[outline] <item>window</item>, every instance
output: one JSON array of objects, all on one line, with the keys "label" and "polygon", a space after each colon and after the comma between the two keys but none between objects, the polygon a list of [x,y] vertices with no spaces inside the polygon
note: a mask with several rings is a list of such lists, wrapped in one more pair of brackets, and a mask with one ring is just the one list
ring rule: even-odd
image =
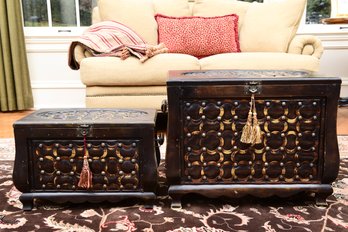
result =
[{"label": "window", "polygon": [[44,32],[45,30],[51,32],[72,32],[74,28],[76,29],[87,26],[91,25],[92,17],[92,10],[97,4],[97,0],[22,0],[22,5],[24,24],[26,31],[30,30],[36,32],[34,31],[39,31]]},{"label": "window", "polygon": [[[72,35],[76,34],[80,34],[84,27],[89,26],[92,20],[92,10],[97,4],[97,0],[22,0],[22,5],[25,31],[26,35],[54,35],[68,33]],[[303,23],[310,24],[320,24],[323,18],[328,18],[333,15],[335,16],[345,15],[346,18],[348,14],[348,0],[308,0],[304,20],[303,18]],[[262,2],[267,0],[243,0],[250,2],[255,1]]]},{"label": "window", "polygon": [[23,15],[24,21],[24,25],[25,27],[42,26],[48,26],[47,1],[43,0],[32,1],[28,0],[22,0]]},{"label": "window", "polygon": [[331,8],[331,4],[330,0],[308,0],[307,3],[306,14],[306,18],[305,20],[307,24],[320,24],[322,19],[331,17],[330,16]]},{"label": "window", "polygon": [[331,17],[335,17],[346,18],[348,17],[348,0],[331,0]]}]

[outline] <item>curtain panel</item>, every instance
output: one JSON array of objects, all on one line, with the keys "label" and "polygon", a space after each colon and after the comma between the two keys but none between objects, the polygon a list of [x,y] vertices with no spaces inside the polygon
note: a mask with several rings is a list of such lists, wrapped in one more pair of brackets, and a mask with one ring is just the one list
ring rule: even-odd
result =
[{"label": "curtain panel", "polygon": [[33,99],[28,66],[25,44],[20,0],[0,0],[0,111],[11,111],[28,109],[33,107]]}]

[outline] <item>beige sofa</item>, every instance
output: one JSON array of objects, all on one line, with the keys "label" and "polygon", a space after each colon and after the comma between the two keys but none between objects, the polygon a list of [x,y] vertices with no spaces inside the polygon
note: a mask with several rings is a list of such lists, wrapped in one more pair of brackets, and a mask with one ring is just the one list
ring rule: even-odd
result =
[{"label": "beige sofa", "polygon": [[238,28],[241,53],[230,53],[218,54],[199,59],[191,55],[171,53],[159,54],[142,63],[134,56],[122,61],[119,57],[93,57],[85,50],[81,46],[77,46],[74,51],[75,60],[80,64],[80,74],[81,80],[86,86],[86,107],[125,107],[160,108],[162,100],[166,98],[166,83],[168,70],[248,69],[301,70],[312,72],[318,71],[323,48],[320,41],[316,37],[307,35],[296,35],[297,30],[306,2],[305,0],[274,0],[263,3],[251,3],[233,0],[198,0],[189,3],[185,0],[98,0],[98,6],[93,11],[93,23],[103,20],[114,20],[122,23],[130,27],[143,37],[148,44],[157,44],[157,24],[153,16],[158,13],[171,16],[218,16],[235,13],[239,16]]}]

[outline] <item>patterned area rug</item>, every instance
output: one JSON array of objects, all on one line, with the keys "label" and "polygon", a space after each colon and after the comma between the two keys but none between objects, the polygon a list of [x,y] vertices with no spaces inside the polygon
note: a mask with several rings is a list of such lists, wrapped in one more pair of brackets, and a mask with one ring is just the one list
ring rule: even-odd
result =
[{"label": "patterned area rug", "polygon": [[341,159],[342,158],[348,158],[348,136],[338,136],[338,142],[340,154]]},{"label": "patterned area rug", "polygon": [[0,160],[14,160],[15,152],[15,146],[14,139],[12,138],[9,138],[5,139],[0,139]]},{"label": "patterned area rug", "polygon": [[273,198],[260,199],[249,197],[238,199],[208,199],[196,196],[192,196],[184,199],[182,209],[175,210],[170,208],[170,199],[165,193],[167,188],[163,172],[163,163],[160,170],[160,194],[153,209],[151,210],[146,209],[136,201],[131,201],[115,204],[104,203],[96,204],[87,203],[79,204],[56,204],[46,201],[36,201],[36,206],[31,212],[25,212],[21,210],[22,205],[18,199],[21,193],[14,188],[12,181],[13,158],[14,150],[13,141],[8,140],[7,145],[3,145],[4,140],[0,140],[0,231],[173,231],[177,232],[182,231],[192,232],[197,231],[251,231],[251,230],[272,232],[279,231],[348,231],[348,156],[348,137],[339,137],[340,145],[341,162],[339,176],[333,184],[334,194],[328,198],[329,207],[319,207],[314,204],[314,199],[308,196],[298,195],[288,198]]}]

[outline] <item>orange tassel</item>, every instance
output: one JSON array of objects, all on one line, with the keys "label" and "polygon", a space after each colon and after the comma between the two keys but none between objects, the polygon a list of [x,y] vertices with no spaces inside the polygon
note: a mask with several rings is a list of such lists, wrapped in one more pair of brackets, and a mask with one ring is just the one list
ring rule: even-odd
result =
[{"label": "orange tassel", "polygon": [[92,172],[90,170],[87,158],[85,157],[83,162],[83,166],[81,171],[80,178],[78,185],[78,187],[85,188],[85,189],[89,189],[91,187],[92,183]]},{"label": "orange tassel", "polygon": [[92,187],[92,173],[89,166],[88,159],[88,155],[86,147],[86,135],[84,135],[84,157],[83,166],[80,175],[80,179],[78,185],[78,187],[88,189]]}]

